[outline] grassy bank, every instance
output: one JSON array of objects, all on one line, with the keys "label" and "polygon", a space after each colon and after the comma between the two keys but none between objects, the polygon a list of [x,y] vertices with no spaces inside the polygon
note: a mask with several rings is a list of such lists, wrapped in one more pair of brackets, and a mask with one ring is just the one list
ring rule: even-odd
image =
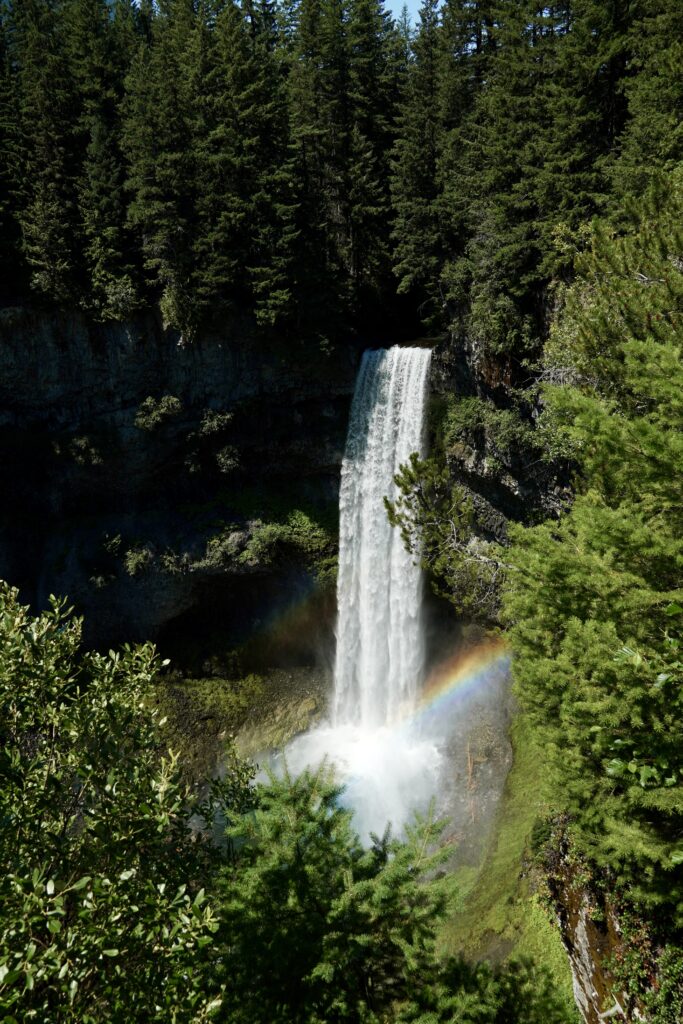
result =
[{"label": "grassy bank", "polygon": [[461,897],[459,911],[444,928],[442,939],[444,950],[449,953],[460,953],[473,960],[488,959],[496,963],[511,957],[529,957],[549,970],[559,990],[565,993],[569,1005],[573,1005],[571,975],[567,958],[557,929],[549,920],[536,892],[540,878],[528,855],[529,842],[534,822],[550,808],[548,773],[543,752],[529,724],[522,715],[517,715],[512,726],[514,761],[507,780],[497,820],[483,864],[478,872],[468,867],[455,874]]}]

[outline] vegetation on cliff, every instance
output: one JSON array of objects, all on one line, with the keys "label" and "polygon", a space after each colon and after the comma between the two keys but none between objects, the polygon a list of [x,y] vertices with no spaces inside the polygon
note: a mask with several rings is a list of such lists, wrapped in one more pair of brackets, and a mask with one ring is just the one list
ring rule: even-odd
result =
[{"label": "vegetation on cliff", "polygon": [[[683,286],[682,9],[679,1],[423,0],[416,29],[390,18],[381,0],[0,0],[0,302],[118,322],[152,306],[185,343],[238,325],[250,343],[267,335],[304,353],[325,350],[360,326],[371,336],[395,328],[407,336],[421,323],[467,352],[474,396],[442,402],[433,457],[403,466],[390,517],[459,613],[508,627],[519,699],[544,746],[573,847],[649,931],[650,955],[639,957],[633,922],[634,966],[622,968],[622,984],[658,1024],[683,1016],[683,765],[678,740],[682,663],[681,513]],[[437,959],[433,933],[446,905],[425,846],[437,833],[429,822],[400,845],[385,837],[362,851],[326,773],[253,787],[250,769],[236,760],[208,798],[188,789],[148,707],[155,659],[147,646],[104,656],[79,652],[79,625],[58,603],[34,620],[7,587],[0,594],[0,850],[0,1008],[6,1021],[196,1020],[264,1021],[560,1022],[566,1018],[545,977],[524,964],[497,970]],[[197,555],[116,532],[106,539],[93,587],[164,573],[302,565],[324,585],[334,580],[334,529],[298,499],[281,510],[240,509],[233,485]],[[160,392],[143,398],[132,419],[144,441],[176,451],[165,472],[193,496],[198,478],[230,482],[241,466],[232,408],[207,408],[188,428],[179,396]],[[482,453],[483,472],[503,481],[522,464],[560,467],[555,505],[522,509],[504,545],[461,471]],[[80,432],[62,446],[78,467],[104,467],[100,441]],[[226,844],[206,841],[218,809],[228,822]]]},{"label": "vegetation on cliff", "polygon": [[[470,495],[454,485],[438,457],[404,467],[398,479],[403,495],[388,511],[410,545],[425,536],[424,562],[462,605],[461,583],[469,581],[476,614],[489,613],[488,595],[493,582],[502,598],[502,615],[515,656],[513,664],[517,693],[546,745],[555,780],[557,805],[570,813],[573,844],[602,874],[613,893],[639,909],[667,950],[662,963],[677,964],[683,930],[683,779],[680,755],[681,622],[683,618],[680,463],[682,454],[683,240],[683,180],[680,169],[650,187],[646,196],[623,211],[620,227],[596,222],[546,347],[541,373],[539,437],[548,437],[552,454],[562,454],[574,465],[574,498],[559,516],[538,525],[511,525],[509,547],[478,539]],[[677,974],[653,1019],[665,1021],[683,1007],[683,986]]]}]

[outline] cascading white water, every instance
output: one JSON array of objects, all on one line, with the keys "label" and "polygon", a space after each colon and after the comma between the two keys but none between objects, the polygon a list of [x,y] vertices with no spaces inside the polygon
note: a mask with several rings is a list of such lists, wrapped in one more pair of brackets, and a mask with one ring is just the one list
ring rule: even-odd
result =
[{"label": "cascading white water", "polygon": [[341,476],[337,641],[333,722],[337,726],[356,724],[366,729],[391,724],[414,704],[423,669],[424,655],[421,617],[422,572],[402,543],[399,531],[390,526],[384,505],[384,496],[396,497],[395,475],[414,451],[423,454],[425,405],[431,352],[427,349],[395,347],[389,350],[368,351],[364,354],[354,394]]},{"label": "cascading white water", "polygon": [[440,742],[412,728],[411,717],[423,676],[424,650],[421,616],[422,573],[404,548],[399,532],[389,525],[383,497],[396,497],[395,475],[413,452],[422,453],[430,350],[398,347],[364,353],[353,400],[340,489],[340,551],[335,685],[331,721],[295,739],[286,752],[287,765],[294,774],[327,758],[335,765],[345,786],[344,800],[354,809],[356,826],[363,836],[382,831],[389,821],[399,833],[415,809],[425,806],[438,789],[442,762]]},{"label": "cascading white water", "polygon": [[[328,759],[344,787],[342,801],[354,811],[354,824],[363,839],[383,832],[388,822],[399,835],[416,812],[425,810],[434,797],[437,813],[451,817],[451,835],[468,836],[470,854],[484,838],[494,816],[508,763],[496,750],[495,736],[502,751],[507,751],[506,658],[484,646],[466,651],[464,670],[456,650],[431,671],[424,690],[424,647],[421,617],[422,581],[420,569],[404,548],[399,531],[389,525],[383,498],[396,496],[395,475],[413,452],[423,453],[427,380],[431,353],[423,348],[398,348],[364,353],[353,400],[340,488],[340,542],[335,683],[331,720],[292,740],[284,756],[293,775]],[[477,791],[475,830],[474,777],[482,789]]]}]

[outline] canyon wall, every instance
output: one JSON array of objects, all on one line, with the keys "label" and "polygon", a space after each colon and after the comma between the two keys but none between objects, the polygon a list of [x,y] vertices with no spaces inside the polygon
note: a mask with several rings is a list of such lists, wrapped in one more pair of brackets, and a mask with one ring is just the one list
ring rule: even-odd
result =
[{"label": "canyon wall", "polygon": [[0,462],[4,492],[0,538],[0,575],[20,587],[24,599],[42,608],[50,593],[65,594],[86,617],[87,641],[99,645],[146,638],[157,639],[184,613],[216,614],[239,640],[280,601],[284,577],[290,590],[311,588],[310,574],[292,558],[274,568],[245,551],[256,524],[287,516],[288,506],[303,502],[322,515],[335,515],[339,471],[358,354],[353,347],[327,356],[253,338],[247,325],[231,324],[224,334],[184,347],[150,315],[130,324],[88,325],[80,317],[48,317],[20,308],[0,312]]}]

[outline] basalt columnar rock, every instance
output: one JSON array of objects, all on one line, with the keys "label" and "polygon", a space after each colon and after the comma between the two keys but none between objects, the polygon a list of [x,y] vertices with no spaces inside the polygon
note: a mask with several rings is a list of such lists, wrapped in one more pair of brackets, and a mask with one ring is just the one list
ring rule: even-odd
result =
[{"label": "basalt columnar rock", "polygon": [[312,588],[311,567],[292,558],[274,570],[266,539],[255,548],[250,542],[271,519],[286,523],[290,507],[311,506],[314,520],[333,514],[357,354],[353,347],[329,356],[254,338],[247,325],[231,324],[223,336],[204,338],[185,348],[151,316],[126,324],[89,325],[77,317],[46,315],[23,309],[4,309],[0,314],[0,460],[4,493],[0,547],[0,575],[21,586],[23,595],[40,607],[50,592],[66,594],[86,616],[90,642],[100,645],[127,639],[157,638],[184,613],[210,608],[239,639],[278,606],[284,572],[289,587],[304,593]]}]

